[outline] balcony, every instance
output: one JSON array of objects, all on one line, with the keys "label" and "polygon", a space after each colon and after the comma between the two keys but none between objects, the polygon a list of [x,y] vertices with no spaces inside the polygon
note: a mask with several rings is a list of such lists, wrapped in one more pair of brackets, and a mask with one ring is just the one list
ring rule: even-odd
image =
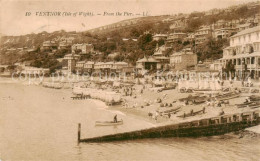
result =
[{"label": "balcony", "polygon": [[[247,64],[247,70],[253,69],[251,70],[253,70],[257,68],[257,64]],[[235,65],[235,69],[238,70],[245,70],[245,65]],[[259,69],[260,67],[260,66],[258,67]]]},{"label": "balcony", "polygon": [[235,69],[238,70],[245,70],[245,65],[235,65]]}]

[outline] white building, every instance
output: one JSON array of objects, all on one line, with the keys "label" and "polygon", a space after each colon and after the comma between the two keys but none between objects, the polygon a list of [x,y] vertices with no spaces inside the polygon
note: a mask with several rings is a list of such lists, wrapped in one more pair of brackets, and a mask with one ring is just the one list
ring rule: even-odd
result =
[{"label": "white building", "polygon": [[89,61],[85,63],[84,66],[84,71],[88,72],[92,72],[94,69],[94,64],[96,64],[92,61]]},{"label": "white building", "polygon": [[235,67],[236,74],[243,75],[248,75],[248,74],[253,78],[259,78],[260,74],[260,26],[255,26],[257,27],[250,28],[242,31],[230,37],[230,46],[224,49],[223,54],[223,66],[227,66],[227,63],[232,63]]},{"label": "white building", "polygon": [[204,26],[202,27],[198,30],[195,31],[195,42],[196,46],[198,44],[200,44],[204,42],[210,37],[212,36],[212,31],[211,27],[207,26]]},{"label": "white building", "polygon": [[64,60],[67,60],[68,62],[68,71],[69,73],[74,71],[76,66],[76,62],[79,60],[80,56],[76,54],[67,54],[66,56],[65,54]]},{"label": "white building", "polygon": [[215,71],[221,71],[223,66],[222,63],[222,59],[217,59],[219,60],[216,60],[212,63],[210,65],[210,70]]},{"label": "white building", "polygon": [[49,74],[49,69],[45,68],[41,68],[31,67],[24,67],[24,68],[21,72],[21,74],[30,75],[42,75]]},{"label": "white building", "polygon": [[72,53],[76,53],[78,49],[78,51],[81,51],[78,53],[82,54],[93,53],[94,51],[94,46],[92,44],[88,44],[84,43],[82,44],[73,44],[71,47]]},{"label": "white building", "polygon": [[167,35],[165,34],[156,34],[152,37],[154,38],[152,39],[157,41],[161,39],[165,40],[167,37]]},{"label": "white building", "polygon": [[214,35],[213,33],[214,38],[226,38],[230,37],[233,32],[235,32],[235,29],[227,28],[222,28],[218,29],[215,29],[214,31]]},{"label": "white building", "polygon": [[181,41],[188,36],[187,35],[186,33],[179,32],[177,33],[171,33],[167,38],[167,43],[173,43],[178,41],[179,39]]}]

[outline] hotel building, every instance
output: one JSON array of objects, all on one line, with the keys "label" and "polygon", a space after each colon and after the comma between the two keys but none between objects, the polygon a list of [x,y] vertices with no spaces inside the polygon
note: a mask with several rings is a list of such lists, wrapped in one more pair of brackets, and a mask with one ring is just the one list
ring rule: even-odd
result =
[{"label": "hotel building", "polygon": [[242,31],[230,37],[230,46],[224,49],[223,53],[222,64],[223,62],[223,67],[226,67],[227,63],[231,63],[233,64],[235,69],[236,75],[242,75],[243,78],[248,75],[252,78],[254,78],[258,79],[260,75],[260,26],[255,26],[257,27],[250,28]]}]

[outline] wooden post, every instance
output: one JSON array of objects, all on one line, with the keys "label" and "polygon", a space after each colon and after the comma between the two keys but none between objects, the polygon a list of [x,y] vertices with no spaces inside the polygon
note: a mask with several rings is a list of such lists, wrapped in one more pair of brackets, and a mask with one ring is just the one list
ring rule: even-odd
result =
[{"label": "wooden post", "polygon": [[78,144],[80,142],[81,130],[81,124],[79,122],[78,127]]}]

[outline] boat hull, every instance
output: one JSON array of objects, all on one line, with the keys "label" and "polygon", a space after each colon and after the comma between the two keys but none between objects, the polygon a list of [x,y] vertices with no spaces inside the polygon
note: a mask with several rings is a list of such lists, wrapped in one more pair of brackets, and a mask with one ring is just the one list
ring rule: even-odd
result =
[{"label": "boat hull", "polygon": [[95,125],[98,126],[109,126],[122,125],[123,123],[123,121],[119,121],[115,122],[111,121],[96,121]]}]

